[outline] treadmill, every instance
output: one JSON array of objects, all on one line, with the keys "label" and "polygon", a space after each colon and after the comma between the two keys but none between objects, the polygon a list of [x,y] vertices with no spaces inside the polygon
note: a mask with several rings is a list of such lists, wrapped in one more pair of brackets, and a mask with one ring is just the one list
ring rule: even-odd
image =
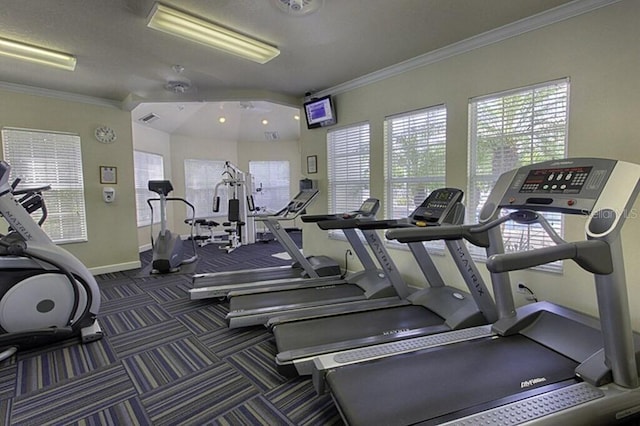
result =
[{"label": "treadmill", "polygon": [[284,223],[292,221],[305,212],[306,208],[312,203],[318,194],[318,189],[306,189],[301,191],[282,209],[275,214],[267,215],[255,215],[254,219],[263,223],[270,231],[294,261],[291,265],[234,271],[197,274],[193,275],[192,280],[193,288],[189,290],[190,300],[213,298],[225,298],[232,290],[250,289],[283,284],[290,284],[313,278],[316,282],[333,280],[341,275],[341,270],[336,261],[327,256],[319,256],[305,257],[288,234]]},{"label": "treadmill", "polygon": [[[493,300],[463,241],[459,239],[447,241],[447,247],[461,274],[470,293],[445,285],[436,267],[421,241],[408,244],[421,268],[429,287],[414,292],[408,298],[391,302],[384,306],[357,312],[351,312],[314,318],[298,318],[291,320],[273,318],[269,323],[274,334],[277,348],[276,362],[280,373],[287,376],[311,375],[313,371],[313,361],[316,356],[327,353],[418,337],[495,322],[497,313]],[[451,188],[442,188],[433,191],[409,217],[401,220],[357,220],[358,229],[380,229],[439,226],[444,223],[460,224],[465,213],[461,203],[463,195],[462,190]],[[321,227],[330,226],[331,222],[322,222]]]},{"label": "treadmill", "polygon": [[[410,291],[392,260],[382,240],[374,229],[360,231],[368,244],[381,270],[374,267],[375,263],[370,258],[363,263],[364,271],[349,275],[344,278],[301,288],[282,287],[267,291],[261,289],[229,292],[229,312],[226,317],[229,327],[233,328],[256,325],[266,325],[274,318],[285,318],[312,317],[322,315],[340,313],[382,306],[409,296]],[[345,216],[332,220],[320,220],[308,219],[323,229],[340,229],[348,236],[352,235],[350,242],[353,248],[361,247],[355,253],[362,252],[361,260],[369,256],[368,251],[356,234],[356,224],[375,219],[373,217],[363,218]]]},{"label": "treadmill", "polygon": [[[326,382],[343,418],[350,424],[415,424],[496,425],[500,424],[589,425],[611,424],[629,419],[640,411],[640,387],[638,374],[639,338],[632,331],[620,231],[640,191],[640,166],[622,161],[588,158],[577,158],[544,162],[516,169],[500,177],[480,215],[482,224],[416,230],[408,229],[389,231],[387,237],[401,241],[420,241],[459,236],[483,246],[500,243],[496,230],[507,221],[530,224],[538,223],[555,242],[555,246],[508,254],[495,254],[488,259],[487,266],[491,273],[500,316],[489,337],[459,339],[454,343],[389,357],[379,356],[374,360],[349,364],[344,354],[315,361],[319,371],[326,370]],[[507,271],[527,268],[563,259],[573,259],[580,267],[594,275],[599,319],[547,302],[534,303],[515,310]],[[554,212],[588,216],[585,228],[586,240],[565,242],[538,212]],[[500,208],[517,209],[505,216],[497,218]]]}]

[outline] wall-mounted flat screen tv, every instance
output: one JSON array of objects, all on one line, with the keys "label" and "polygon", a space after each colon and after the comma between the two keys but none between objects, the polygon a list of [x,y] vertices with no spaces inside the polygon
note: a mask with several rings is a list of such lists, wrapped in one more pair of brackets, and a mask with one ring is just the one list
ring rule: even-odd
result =
[{"label": "wall-mounted flat screen tv", "polygon": [[337,119],[335,110],[335,106],[331,97],[328,95],[323,97],[311,100],[304,103],[304,108],[307,125],[309,129],[333,125],[337,123]]}]

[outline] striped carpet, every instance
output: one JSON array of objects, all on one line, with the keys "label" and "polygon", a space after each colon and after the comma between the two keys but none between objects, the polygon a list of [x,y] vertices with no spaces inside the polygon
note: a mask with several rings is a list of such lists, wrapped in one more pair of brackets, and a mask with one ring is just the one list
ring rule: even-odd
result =
[{"label": "striped carpet", "polygon": [[[99,319],[106,336],[101,340],[83,346],[74,339],[36,350],[22,352],[0,365],[0,425],[320,425],[341,424],[340,417],[329,396],[316,397],[309,379],[287,379],[277,373],[274,362],[275,348],[272,336],[262,327],[228,330],[224,319],[229,307],[216,301],[190,301],[187,292],[191,286],[190,275],[149,276],[136,270],[103,275],[98,277],[103,300]],[[201,248],[197,272],[206,272],[283,265],[289,262],[270,256],[283,250],[277,242],[240,247],[229,255],[212,245]],[[149,253],[142,253],[143,264],[149,261]],[[293,234],[299,243],[301,236]]]}]

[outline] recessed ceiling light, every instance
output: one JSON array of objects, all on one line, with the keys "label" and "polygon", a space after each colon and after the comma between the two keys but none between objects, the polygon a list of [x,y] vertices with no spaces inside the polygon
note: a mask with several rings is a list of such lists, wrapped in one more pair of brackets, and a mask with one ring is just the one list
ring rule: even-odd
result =
[{"label": "recessed ceiling light", "polygon": [[268,120],[267,119],[263,119],[262,122],[263,125],[267,125],[268,124]]},{"label": "recessed ceiling light", "polygon": [[296,116],[295,114],[293,118],[295,118],[293,119],[298,121],[300,120],[300,116],[296,114]]},{"label": "recessed ceiling light", "polygon": [[221,123],[225,123],[226,122],[226,118],[224,117],[219,117],[218,121]]}]

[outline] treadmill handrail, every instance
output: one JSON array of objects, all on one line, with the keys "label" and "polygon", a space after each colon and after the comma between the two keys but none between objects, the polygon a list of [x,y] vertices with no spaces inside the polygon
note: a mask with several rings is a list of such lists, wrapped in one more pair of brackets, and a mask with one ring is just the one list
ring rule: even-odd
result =
[{"label": "treadmill handrail", "polygon": [[406,219],[386,219],[371,221],[357,221],[357,227],[362,230],[367,229],[390,229],[412,227],[417,226],[412,224]]},{"label": "treadmill handrail", "polygon": [[370,222],[376,222],[372,219],[358,218],[341,218],[343,219],[329,220],[324,220],[316,222],[318,227],[324,230],[347,229],[366,229],[364,228],[360,228],[359,224]]},{"label": "treadmill handrail", "polygon": [[[315,200],[319,192],[316,188],[309,190],[302,190],[284,207],[275,213],[267,214],[254,214],[249,216],[254,218],[255,220],[266,221],[271,219],[280,220],[292,220],[304,213],[306,208]],[[307,197],[302,197],[303,193]],[[294,215],[289,216],[290,212]]]},{"label": "treadmill handrail", "polygon": [[331,220],[339,220],[342,216],[343,215],[335,214],[319,214],[317,215],[307,215],[301,216],[301,218],[302,222],[307,223],[314,223],[322,221]]},{"label": "treadmill handrail", "polygon": [[504,254],[495,254],[488,258],[486,264],[490,272],[498,273],[525,269],[561,260],[569,259],[574,261],[585,270],[592,273],[605,275],[613,272],[613,264],[609,244],[600,240],[571,242],[543,248]]},{"label": "treadmill handrail", "polygon": [[[464,239],[477,246],[485,248],[490,245],[488,233],[484,228],[491,228],[494,226],[478,225],[454,225],[442,224],[444,225],[429,227],[420,227],[414,226],[388,230],[385,234],[386,238],[390,240],[396,240],[402,243],[421,242],[425,241],[446,240]],[[499,220],[489,222],[492,224]]]},{"label": "treadmill handrail", "polygon": [[301,220],[306,223],[315,223],[323,221],[332,220],[362,219],[368,218],[370,219],[375,217],[379,209],[380,201],[376,198],[372,198],[370,197],[364,201],[359,209],[342,213],[308,215],[301,216]]}]

